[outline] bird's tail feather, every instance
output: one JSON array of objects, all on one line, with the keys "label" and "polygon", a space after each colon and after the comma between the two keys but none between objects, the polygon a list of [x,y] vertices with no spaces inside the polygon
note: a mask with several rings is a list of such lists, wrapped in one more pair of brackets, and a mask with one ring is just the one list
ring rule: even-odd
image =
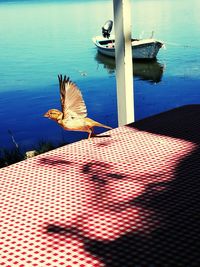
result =
[{"label": "bird's tail feather", "polygon": [[90,127],[96,127],[94,126],[98,127],[101,127],[109,129],[112,129],[112,127],[102,124],[89,118],[85,118],[86,122],[87,120],[88,125],[90,125]]},{"label": "bird's tail feather", "polygon": [[112,127],[106,125],[96,122],[97,123],[93,126],[101,127],[109,129],[112,129]]}]

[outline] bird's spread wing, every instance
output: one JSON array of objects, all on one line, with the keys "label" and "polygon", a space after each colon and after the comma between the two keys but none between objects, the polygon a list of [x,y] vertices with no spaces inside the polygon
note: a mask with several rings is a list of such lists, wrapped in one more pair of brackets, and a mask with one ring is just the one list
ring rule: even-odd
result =
[{"label": "bird's spread wing", "polygon": [[64,109],[65,93],[65,83],[69,81],[69,78],[66,79],[66,74],[63,79],[62,75],[58,75],[59,84],[60,94],[60,98],[62,110],[62,113]]},{"label": "bird's spread wing", "polygon": [[58,76],[60,88],[60,95],[62,110],[64,119],[77,118],[83,118],[87,116],[87,109],[81,93],[79,89],[74,83],[70,81],[69,76],[67,79],[66,76],[62,77],[62,74]]}]

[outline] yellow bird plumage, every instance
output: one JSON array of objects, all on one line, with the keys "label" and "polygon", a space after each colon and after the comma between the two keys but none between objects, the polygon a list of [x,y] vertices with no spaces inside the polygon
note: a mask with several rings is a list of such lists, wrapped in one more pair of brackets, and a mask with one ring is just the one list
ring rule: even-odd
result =
[{"label": "yellow bird plumage", "polygon": [[75,131],[81,131],[89,133],[88,138],[90,138],[94,127],[102,127],[112,129],[111,127],[105,125],[95,121],[87,117],[87,109],[80,90],[70,79],[65,76],[63,79],[62,75],[58,75],[59,84],[60,92],[60,96],[62,111],[60,111],[57,109],[51,109],[46,112],[44,116],[57,122],[60,126],[66,130]]}]

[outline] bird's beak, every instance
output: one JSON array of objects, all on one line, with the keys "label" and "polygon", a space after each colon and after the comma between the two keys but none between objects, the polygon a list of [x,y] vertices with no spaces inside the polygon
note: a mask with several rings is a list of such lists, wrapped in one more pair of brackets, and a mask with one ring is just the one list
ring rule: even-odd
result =
[{"label": "bird's beak", "polygon": [[49,118],[49,113],[47,112],[42,116]]}]

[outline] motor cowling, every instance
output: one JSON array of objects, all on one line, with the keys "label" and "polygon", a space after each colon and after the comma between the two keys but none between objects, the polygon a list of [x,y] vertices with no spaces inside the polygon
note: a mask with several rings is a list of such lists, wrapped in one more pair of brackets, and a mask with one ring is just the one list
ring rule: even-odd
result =
[{"label": "motor cowling", "polygon": [[109,21],[105,21],[107,22],[103,25],[102,30],[102,34],[104,38],[109,38],[110,36],[110,34],[112,30],[113,25],[113,21],[111,20],[107,20]]}]

